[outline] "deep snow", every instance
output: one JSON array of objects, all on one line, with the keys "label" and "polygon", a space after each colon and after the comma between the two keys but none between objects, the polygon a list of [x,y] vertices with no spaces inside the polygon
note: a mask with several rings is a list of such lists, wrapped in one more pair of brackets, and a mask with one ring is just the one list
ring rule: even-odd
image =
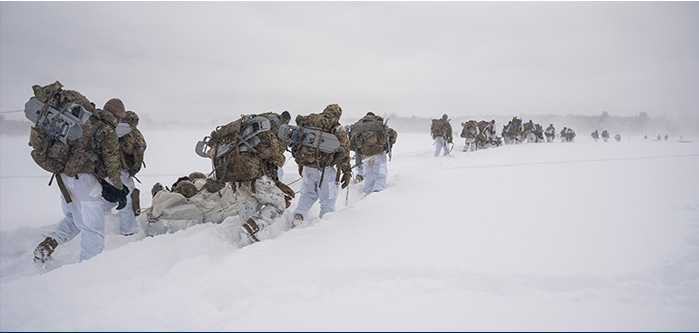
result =
[{"label": "deep snow", "polygon": [[[240,248],[233,217],[220,224],[200,224],[175,233],[146,238],[141,234],[128,237],[119,236],[117,216],[108,216],[105,252],[90,260],[78,263],[79,237],[59,247],[47,268],[36,267],[31,259],[34,247],[42,240],[41,231],[53,228],[62,217],[57,186],[46,187],[50,176],[32,163],[26,137],[1,136],[0,183],[0,331],[139,331],[260,331],[444,331],[448,330],[699,331],[699,176],[699,142],[685,143],[626,138],[621,142],[594,142],[580,136],[575,143],[525,144],[464,153],[458,137],[451,157],[434,158],[431,137],[426,133],[400,133],[389,169],[388,189],[365,197],[352,184],[347,207],[341,190],[335,212],[314,220],[306,227],[287,230],[293,204],[275,229],[275,238]],[[171,132],[145,130],[147,167],[140,175],[143,207],[150,205],[150,188],[156,181],[168,185],[191,171],[210,171],[210,162],[193,154],[194,144],[212,129]],[[299,178],[292,159],[284,166],[286,183]],[[317,217],[318,204],[310,213]]]}]

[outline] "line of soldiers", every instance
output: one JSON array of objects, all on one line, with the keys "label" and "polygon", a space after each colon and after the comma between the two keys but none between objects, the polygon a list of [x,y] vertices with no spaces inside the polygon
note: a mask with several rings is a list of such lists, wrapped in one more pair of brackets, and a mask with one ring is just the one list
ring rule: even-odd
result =
[{"label": "line of soldiers", "polygon": [[[339,122],[343,111],[338,104],[328,104],[322,112],[296,116],[297,133],[319,131],[322,137],[333,136],[340,145],[331,152],[324,152],[318,147],[309,147],[296,142],[287,142],[282,139],[280,128],[288,125],[291,117],[287,110],[281,114],[269,112],[237,120],[214,130],[208,138],[212,150],[209,156],[213,161],[213,178],[197,172],[181,178],[172,186],[172,191],[190,199],[198,191],[217,192],[229,183],[235,192],[235,203],[242,229],[250,242],[257,242],[270,236],[265,230],[282,216],[296,193],[283,182],[283,167],[286,161],[285,152],[290,151],[299,167],[302,183],[297,207],[293,211],[292,227],[302,224],[312,206],[318,201],[320,205],[320,217],[334,210],[339,190],[347,188],[352,178],[352,168],[359,168],[358,181],[364,180],[365,195],[383,190],[386,184],[387,162],[397,138],[397,132],[388,126],[383,118],[369,112],[346,130]],[[83,231],[80,260],[86,260],[101,252],[104,246],[104,214],[109,209],[104,199],[92,194],[105,190],[93,175],[87,173],[75,178],[65,178],[72,195],[80,199],[74,206],[79,207],[94,204],[95,208],[88,213],[78,208],[66,210],[66,217],[56,230],[44,234],[46,238],[35,250],[35,260],[41,263],[47,261],[58,245],[66,242]],[[114,99],[105,104],[104,110],[115,116],[115,121],[105,130],[109,139],[97,149],[103,161],[117,161],[109,155],[120,149],[125,152],[134,145],[116,143],[116,124],[122,119],[129,119],[120,100]],[[132,193],[137,192],[132,179],[139,170],[144,155],[133,156],[125,154],[120,160],[127,162],[119,172],[112,172],[108,182],[118,191],[125,187]],[[135,215],[130,219],[122,218],[122,233],[127,236],[136,232]],[[264,130],[245,121],[266,118]],[[150,192],[154,197],[165,188],[158,182]],[[353,167],[350,163],[350,151],[354,151],[358,164]],[[125,204],[139,209],[138,200],[134,199]],[[224,152],[217,150],[226,144],[231,148]],[[259,130],[252,135],[246,130],[254,127]],[[89,216],[89,221],[73,217]],[[115,162],[106,162],[112,170]],[[130,113],[131,117],[138,121],[134,113]],[[121,210],[133,212],[140,209]]]},{"label": "line of soldiers", "polygon": [[[601,136],[604,142],[608,142],[610,136],[609,132],[605,129],[602,133]],[[591,138],[596,142],[600,139],[600,135],[597,129],[595,131],[591,133]],[[615,135],[615,139],[618,143],[619,142],[621,141],[621,137],[619,133]]]},{"label": "line of soldiers", "polygon": [[[495,130],[495,120],[487,121],[479,121],[471,120],[461,123],[462,126],[461,137],[465,139],[465,143],[464,152],[491,147],[497,147],[503,144],[510,144],[528,142],[544,142],[544,135],[546,142],[553,142],[556,135],[555,127],[551,123],[545,131],[540,124],[534,124],[532,120],[523,124],[521,118],[515,117],[504,126],[501,133],[502,137],[497,136]],[[443,150],[443,156],[448,155],[453,148],[452,128],[449,122],[448,114],[444,114],[440,119],[433,119],[430,131],[432,137],[435,142],[435,149],[434,156],[438,157]],[[570,128],[564,127],[560,134],[562,142],[573,142],[575,135],[575,131]]]}]

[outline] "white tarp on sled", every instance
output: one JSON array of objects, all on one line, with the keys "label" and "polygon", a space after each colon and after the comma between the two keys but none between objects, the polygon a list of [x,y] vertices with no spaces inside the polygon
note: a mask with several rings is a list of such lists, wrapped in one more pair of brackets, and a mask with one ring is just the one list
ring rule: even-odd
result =
[{"label": "white tarp on sled", "polygon": [[153,197],[152,205],[144,211],[147,217],[148,224],[146,230],[148,235],[167,233],[185,229],[193,225],[206,222],[220,223],[228,217],[237,215],[238,210],[235,193],[228,182],[221,190],[212,193],[202,187],[206,183],[204,179],[198,179],[193,182],[199,191],[189,199],[179,193],[161,190]]}]

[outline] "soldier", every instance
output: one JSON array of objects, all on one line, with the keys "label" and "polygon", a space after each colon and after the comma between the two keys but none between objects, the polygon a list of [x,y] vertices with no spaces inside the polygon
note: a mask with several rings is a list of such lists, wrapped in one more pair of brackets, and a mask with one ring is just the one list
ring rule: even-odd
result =
[{"label": "soldier", "polygon": [[609,132],[607,130],[603,130],[602,135],[602,137],[604,142],[608,142],[609,136]]},{"label": "soldier", "polygon": [[[309,151],[302,147],[292,152],[299,167],[299,172],[303,178],[301,192],[297,207],[294,211],[294,225],[297,225],[303,221],[305,216],[315,202],[320,201],[320,217],[327,213],[335,210],[335,205],[338,194],[338,184],[340,180],[340,171],[342,171],[341,183],[343,189],[347,187],[351,179],[351,171],[349,151],[349,140],[343,126],[340,125],[339,121],[343,111],[338,104],[329,104],[321,114],[311,114],[307,116],[298,116],[296,120],[297,126],[304,128],[317,128],[326,133],[334,134],[340,142],[340,147],[332,153],[324,153],[317,150],[313,153],[304,153]],[[339,170],[334,170],[335,165]]]},{"label": "soldier", "polygon": [[131,130],[126,134],[119,138],[121,174],[121,182],[129,189],[130,194],[126,199],[126,206],[119,210],[120,228],[122,235],[127,236],[135,234],[138,229],[136,218],[140,213],[140,190],[135,187],[134,178],[144,164],[144,153],[147,146],[144,137],[137,127],[139,120],[138,115],[132,111],[126,111],[122,121],[130,126]]},{"label": "soldier", "polygon": [[[294,195],[293,191],[289,187],[277,180],[278,174],[278,169],[284,165],[286,145],[280,141],[275,130],[283,120],[281,116],[275,113],[269,112],[254,117],[246,116],[219,128],[211,134],[211,145],[219,145],[224,142],[233,143],[227,151],[218,152],[214,158],[214,165],[217,179],[221,182],[229,182],[236,187],[236,199],[238,206],[238,215],[242,224],[242,228],[252,242],[257,242],[266,237],[261,231],[281,217]],[[241,134],[245,129],[262,116],[269,121],[271,129],[258,132],[254,141],[252,137],[242,139]],[[253,147],[252,142],[257,142]]]},{"label": "soldier", "polygon": [[368,195],[373,192],[379,192],[385,188],[387,173],[387,159],[386,155],[392,148],[396,141],[397,136],[397,132],[393,129],[384,124],[384,118],[377,116],[372,112],[368,112],[365,116],[355,123],[352,127],[352,133],[350,142],[354,141],[356,145],[358,154],[361,154],[361,159],[365,161],[364,170],[365,176],[364,189],[364,193]]},{"label": "soldier", "polygon": [[594,141],[597,142],[599,138],[599,135],[598,130],[595,130],[595,131],[591,133],[591,136]]},{"label": "soldier", "polygon": [[442,149],[444,150],[443,156],[447,156],[449,153],[448,144],[453,144],[452,132],[452,128],[449,122],[448,115],[444,114],[441,119],[432,119],[431,134],[435,142],[435,151],[434,156],[438,157]]},{"label": "soldier", "polygon": [[57,181],[62,189],[64,218],[55,230],[42,233],[46,238],[34,249],[34,261],[41,264],[49,259],[57,246],[71,240],[82,232],[80,260],[87,260],[102,252],[104,245],[104,226],[105,204],[103,198],[113,202],[126,200],[128,189],[123,186],[120,176],[119,149],[118,138],[115,130],[118,123],[124,116],[125,108],[120,99],[109,99],[102,110],[98,109],[90,118],[89,124],[83,127],[83,135],[72,149],[73,156],[81,161],[75,177],[70,177],[64,173],[57,175]]},{"label": "soldier", "polygon": [[550,124],[548,128],[546,129],[545,133],[547,140],[548,143],[553,142],[553,141],[555,137],[555,129],[553,125],[554,124]]}]

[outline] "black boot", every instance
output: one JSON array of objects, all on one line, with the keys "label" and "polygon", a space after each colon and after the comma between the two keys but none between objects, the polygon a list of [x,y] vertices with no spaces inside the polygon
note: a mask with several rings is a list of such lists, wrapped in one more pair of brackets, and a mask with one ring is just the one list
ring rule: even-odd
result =
[{"label": "black boot", "polygon": [[58,245],[58,243],[54,238],[48,237],[43,241],[35,248],[34,253],[34,261],[37,263],[43,263],[50,259],[51,254],[53,253],[55,249]]}]

